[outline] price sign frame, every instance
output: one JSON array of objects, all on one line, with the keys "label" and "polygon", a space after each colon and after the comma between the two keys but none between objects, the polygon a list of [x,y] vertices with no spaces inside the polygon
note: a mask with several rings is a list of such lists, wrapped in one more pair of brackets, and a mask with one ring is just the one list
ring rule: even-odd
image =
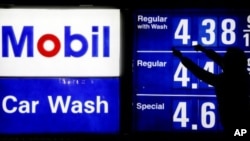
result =
[{"label": "price sign frame", "polygon": [[[210,132],[222,132],[223,128],[220,122],[215,92],[213,86],[206,84],[197,78],[181,63],[179,59],[172,54],[172,47],[179,49],[182,53],[207,71],[217,74],[222,72],[221,68],[201,52],[195,51],[192,46],[199,44],[207,48],[212,49],[223,56],[227,48],[233,46],[239,47],[247,54],[249,63],[250,57],[249,39],[250,31],[250,10],[244,9],[231,9],[227,8],[207,9],[190,8],[170,9],[138,9],[133,12],[133,58],[132,62],[133,70],[133,131],[138,132],[172,132],[176,133],[185,132],[203,133]],[[250,64],[248,63],[248,71],[250,71]]]}]

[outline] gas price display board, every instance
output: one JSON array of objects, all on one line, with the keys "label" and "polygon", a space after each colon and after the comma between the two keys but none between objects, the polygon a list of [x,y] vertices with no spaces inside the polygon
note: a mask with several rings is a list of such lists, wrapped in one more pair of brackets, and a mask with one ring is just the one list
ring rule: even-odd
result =
[{"label": "gas price display board", "polygon": [[[207,48],[215,50],[219,54],[223,55],[228,47],[233,46],[241,48],[250,57],[250,23],[250,11],[244,10],[214,9],[215,10],[197,9],[151,10],[140,10],[134,11],[133,16],[134,37],[133,46],[133,129],[136,131],[168,131],[172,132],[179,131],[205,132],[206,131],[222,131],[223,129],[220,122],[218,113],[216,97],[213,86],[206,84],[197,78],[186,68],[183,65],[177,57],[173,55],[172,47],[181,50],[182,53],[207,71],[217,74],[222,71],[220,67],[202,53],[194,50],[193,45],[199,44]],[[247,60],[250,64],[250,58]]]}]

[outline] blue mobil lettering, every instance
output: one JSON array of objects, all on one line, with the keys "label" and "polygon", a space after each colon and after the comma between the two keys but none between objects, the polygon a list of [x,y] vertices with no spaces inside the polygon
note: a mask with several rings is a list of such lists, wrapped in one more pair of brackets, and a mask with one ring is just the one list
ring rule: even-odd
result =
[{"label": "blue mobil lettering", "polygon": [[[84,35],[76,33],[74,34],[71,33],[71,27],[69,26],[65,26],[64,29],[64,56],[67,57],[80,57],[85,55],[88,50],[89,46],[89,43],[93,44],[91,49],[92,51],[91,57],[98,57],[99,55],[99,45],[98,47],[99,41],[99,26],[92,26],[91,37],[92,35],[91,40],[88,41],[86,37]],[[34,27],[32,26],[24,26],[21,33],[20,38],[17,38],[15,34],[12,26],[2,26],[2,57],[9,57],[9,48],[13,48],[14,57],[21,57],[26,42],[27,48],[27,57],[33,57],[34,55]],[[45,57],[53,57],[57,55],[61,48],[61,41],[56,35],[48,33],[44,34],[38,39],[37,44],[37,49],[40,54]],[[105,57],[109,57],[110,55],[110,27],[108,26],[103,26],[102,34],[103,40],[102,46],[103,48],[103,52],[102,56]],[[72,49],[71,44],[75,40],[79,41],[82,45],[80,49],[76,51]],[[46,50],[44,45],[46,41],[51,41],[54,45],[53,49],[49,50]],[[11,47],[8,46],[11,45]]]}]

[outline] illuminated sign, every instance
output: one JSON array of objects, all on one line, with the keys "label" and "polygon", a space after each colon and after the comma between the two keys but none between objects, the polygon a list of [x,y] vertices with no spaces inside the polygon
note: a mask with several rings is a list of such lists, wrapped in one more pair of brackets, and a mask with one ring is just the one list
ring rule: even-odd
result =
[{"label": "illuminated sign", "polygon": [[0,9],[0,42],[0,113],[0,134],[36,134],[85,133],[104,134],[119,133],[120,129],[120,22],[120,11],[117,9],[77,9],[25,8],[21,9],[17,8],[11,8],[9,9]]},{"label": "illuminated sign", "polygon": [[[242,10],[238,10],[216,9],[212,10],[196,9],[175,9],[169,10],[138,10],[134,11],[133,18],[134,23],[133,26],[134,30],[133,53],[133,131],[173,132],[190,131],[194,132],[219,131],[223,130],[219,117],[216,96],[213,86],[209,85],[195,77],[180,61],[177,57],[173,55],[172,48],[174,47],[182,52],[182,54],[189,58],[201,67],[212,73],[217,74],[222,71],[220,67],[202,53],[195,50],[193,46],[199,44],[206,48],[214,50],[219,54],[223,55],[228,47],[235,46],[243,50],[250,57],[249,51],[250,41],[250,11]],[[250,67],[246,68],[250,71]]]},{"label": "illuminated sign", "polygon": [[1,117],[0,124],[1,122],[0,133],[3,134],[23,134],[46,133],[118,133],[120,128],[119,105],[120,105],[119,98],[119,89],[120,82],[119,78],[0,78],[0,87],[1,85],[0,98],[1,103],[0,112]]},{"label": "illuminated sign", "polygon": [[[0,19],[0,37],[1,41],[0,48],[0,62],[1,66],[0,75],[3,76],[81,76],[115,76],[119,75],[120,51],[120,32],[120,22],[118,10],[98,9],[94,10],[90,9],[66,9],[62,10],[56,9],[0,9],[1,16]],[[101,66],[102,71],[99,70]]]}]

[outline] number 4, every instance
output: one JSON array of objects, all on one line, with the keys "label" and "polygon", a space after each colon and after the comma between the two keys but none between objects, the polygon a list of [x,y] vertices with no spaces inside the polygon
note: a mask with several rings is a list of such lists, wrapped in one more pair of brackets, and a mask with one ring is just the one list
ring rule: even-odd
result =
[{"label": "number 4", "polygon": [[187,87],[188,83],[190,80],[190,78],[188,76],[188,71],[186,67],[180,62],[174,74],[174,81],[177,82],[175,81],[180,81],[182,85],[182,87]]},{"label": "number 4", "polygon": [[187,127],[187,122],[189,122],[189,118],[187,116],[187,106],[186,104],[188,103],[184,102],[179,102],[174,113],[173,118],[173,122],[181,122],[181,127]]},{"label": "number 4", "polygon": [[188,44],[188,40],[191,38],[189,34],[188,33],[188,19],[181,19],[176,30],[174,34],[174,38],[177,39],[181,39],[183,44],[186,45]]}]

